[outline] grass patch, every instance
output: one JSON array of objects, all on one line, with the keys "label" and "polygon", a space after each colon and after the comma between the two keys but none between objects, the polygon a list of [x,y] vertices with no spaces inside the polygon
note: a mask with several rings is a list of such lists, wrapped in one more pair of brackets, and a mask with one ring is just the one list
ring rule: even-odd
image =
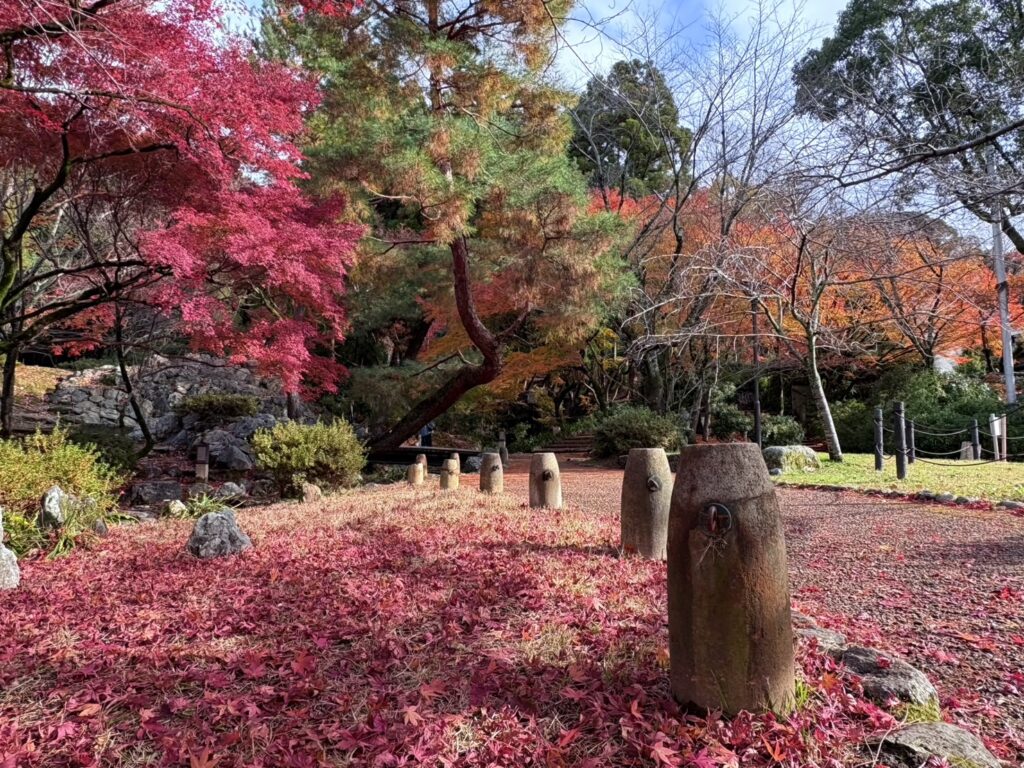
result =
[{"label": "grass patch", "polygon": [[782,485],[840,485],[859,489],[884,491],[893,490],[910,493],[927,489],[936,492],[988,499],[993,501],[1008,500],[1024,500],[1024,463],[1016,462],[994,463],[978,465],[970,461],[951,461],[939,465],[916,462],[908,467],[907,479],[897,480],[894,459],[887,459],[882,472],[874,471],[874,456],[867,454],[845,454],[843,463],[830,462],[825,454],[821,454],[822,467],[819,471],[780,476],[774,479]]},{"label": "grass patch", "polygon": [[[49,392],[55,389],[60,380],[71,375],[68,371],[55,368],[19,364],[16,371],[15,390],[16,397],[25,398],[41,399]],[[0,355],[0,365],[2,365],[4,357]]]}]

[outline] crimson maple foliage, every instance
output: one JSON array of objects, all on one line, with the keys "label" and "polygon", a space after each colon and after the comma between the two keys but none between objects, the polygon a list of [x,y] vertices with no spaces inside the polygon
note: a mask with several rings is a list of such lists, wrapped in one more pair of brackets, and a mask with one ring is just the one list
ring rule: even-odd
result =
[{"label": "crimson maple foliage", "polygon": [[[341,201],[311,202],[299,190],[301,154],[295,142],[307,111],[317,103],[316,83],[285,65],[258,61],[249,45],[224,29],[225,6],[213,0],[79,1],[15,0],[0,7],[0,160],[5,182],[0,269],[0,352],[12,359],[21,348],[99,304],[131,296],[174,311],[196,347],[251,361],[282,377],[290,392],[307,376],[329,387],[339,369],[311,354],[316,345],[339,339],[344,326],[344,277],[361,229],[343,222]],[[307,11],[344,13],[345,3],[302,2]]]}]

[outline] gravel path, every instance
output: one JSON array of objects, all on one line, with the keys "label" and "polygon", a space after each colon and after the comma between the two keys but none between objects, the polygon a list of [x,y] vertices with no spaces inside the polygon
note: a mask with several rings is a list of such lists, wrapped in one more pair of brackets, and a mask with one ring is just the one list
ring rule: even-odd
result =
[{"label": "gravel path", "polygon": [[[845,633],[851,642],[862,643],[901,654],[932,678],[940,692],[944,711],[954,719],[972,724],[991,738],[1005,742],[1024,765],[1024,519],[999,511],[985,511],[893,501],[850,492],[780,489],[790,559],[791,589],[795,606],[827,626]],[[610,514],[618,509],[622,472],[574,466],[571,459],[562,459],[566,500]],[[515,464],[510,483],[526,483],[522,464]]]}]

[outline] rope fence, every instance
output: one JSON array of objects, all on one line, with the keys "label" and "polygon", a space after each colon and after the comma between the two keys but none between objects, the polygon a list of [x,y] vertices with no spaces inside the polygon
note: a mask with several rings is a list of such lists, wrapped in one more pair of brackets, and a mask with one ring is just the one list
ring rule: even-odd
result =
[{"label": "rope fence", "polygon": [[[917,423],[906,416],[904,403],[899,401],[892,406],[891,425],[887,425],[882,407],[875,409],[874,422],[875,444],[874,448],[875,470],[881,472],[887,459],[895,459],[897,479],[907,478],[908,467],[918,461],[929,465],[965,467],[978,466],[1024,458],[1024,453],[1009,453],[1008,442],[1024,440],[1024,435],[1008,436],[1008,416],[1024,408],[1024,404],[1016,404],[1006,409],[1000,414],[990,414],[987,424],[989,431],[981,429],[979,419],[973,419],[971,425],[958,429]],[[960,447],[948,451],[938,450],[934,442],[964,436]],[[932,445],[926,449],[917,447],[918,437],[929,438]],[[991,449],[982,445],[982,438],[991,443]],[[890,436],[890,445],[886,446],[886,436]]]}]

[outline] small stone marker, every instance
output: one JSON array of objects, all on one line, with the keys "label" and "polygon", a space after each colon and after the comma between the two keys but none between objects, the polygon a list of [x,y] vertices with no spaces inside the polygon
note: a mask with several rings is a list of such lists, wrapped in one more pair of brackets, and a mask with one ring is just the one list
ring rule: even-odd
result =
[{"label": "small stone marker", "polygon": [[671,505],[668,541],[668,607],[670,654],[670,682],[673,695],[682,704],[733,715],[742,710],[788,712],[793,708],[795,687],[793,637],[784,536],[775,491],[757,445],[753,443],[687,446],[681,451]]},{"label": "small stone marker", "polygon": [[454,462],[455,474],[461,474],[461,460],[460,455],[456,452],[452,452],[449,457],[449,461]]},{"label": "small stone marker", "polygon": [[418,463],[411,464],[407,469],[406,479],[408,484],[413,485],[420,485],[424,483],[424,464]]},{"label": "small stone marker", "polygon": [[459,478],[460,474],[457,460],[449,459],[443,462],[440,474],[440,488],[443,490],[456,490],[459,486]]},{"label": "small stone marker", "polygon": [[206,514],[197,521],[187,544],[187,550],[194,556],[201,559],[208,559],[240,553],[252,547],[251,539],[238,527],[233,510],[226,507],[219,511]]},{"label": "small stone marker", "polygon": [[623,479],[620,520],[622,549],[627,552],[636,553],[645,558],[664,560],[667,556],[667,537],[673,482],[668,460],[664,450],[660,448],[652,449],[637,448],[629,451]]},{"label": "small stone marker", "polygon": [[210,447],[204,443],[200,443],[196,449],[196,458],[194,468],[195,477],[198,481],[205,482],[209,480]]},{"label": "small stone marker", "polygon": [[532,454],[529,484],[529,502],[531,508],[542,508],[561,509],[563,505],[559,468],[556,456],[553,452]]},{"label": "small stone marker", "polygon": [[427,455],[421,453],[416,455],[416,463],[422,465],[424,469],[424,473],[426,473],[428,465]]},{"label": "small stone marker", "polygon": [[509,463],[509,454],[507,448],[506,433],[502,429],[499,433],[497,450],[502,462],[503,467],[508,467]]},{"label": "small stone marker", "polygon": [[479,487],[480,491],[487,493],[495,494],[503,492],[503,466],[500,454],[496,453],[484,453],[481,458],[481,463],[479,477]]},{"label": "small stone marker", "polygon": [[3,518],[4,508],[0,506],[0,590],[7,590],[16,589],[20,583],[20,570],[15,553],[3,546]]}]

